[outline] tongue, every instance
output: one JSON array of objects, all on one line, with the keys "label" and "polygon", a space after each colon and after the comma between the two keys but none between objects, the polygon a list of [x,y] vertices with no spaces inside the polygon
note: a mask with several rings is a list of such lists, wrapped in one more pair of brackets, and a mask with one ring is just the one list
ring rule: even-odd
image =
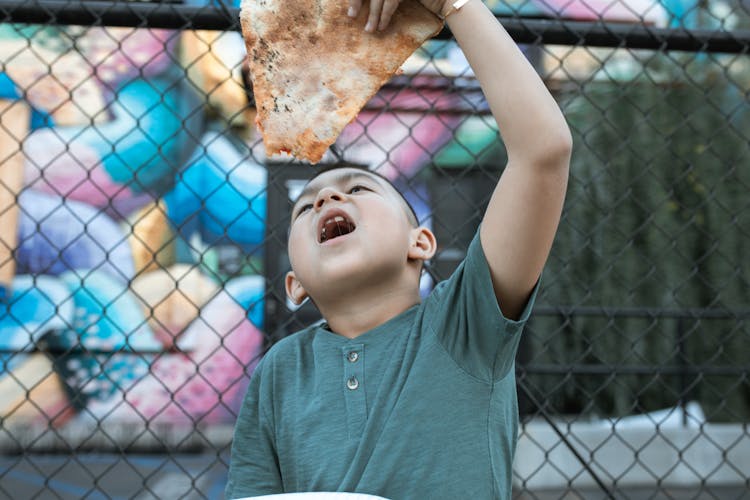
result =
[{"label": "tongue", "polygon": [[328,222],[325,226],[325,240],[329,240],[350,233],[352,229],[350,224],[346,221],[334,221]]}]

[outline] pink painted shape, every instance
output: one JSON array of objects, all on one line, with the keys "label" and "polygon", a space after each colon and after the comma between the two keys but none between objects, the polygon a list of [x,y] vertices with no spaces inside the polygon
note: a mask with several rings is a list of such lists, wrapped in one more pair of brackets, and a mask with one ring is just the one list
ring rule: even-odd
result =
[{"label": "pink painted shape", "polygon": [[259,360],[264,336],[246,317],[246,312],[223,290],[201,311],[201,316],[190,325],[185,335],[197,335],[200,339],[195,350],[187,353],[166,353],[158,357],[152,364],[150,373],[131,387],[124,396],[124,402],[119,396],[103,403],[93,402],[87,410],[96,415],[106,415],[107,420],[178,424],[233,423],[245,392],[251,374]]},{"label": "pink painted shape", "polygon": [[96,70],[97,77],[110,86],[131,78],[138,76],[147,78],[165,71],[170,64],[174,64],[174,45],[179,39],[179,32],[162,29],[107,27],[94,27],[88,29],[83,37],[77,41],[77,47]]},{"label": "pink painted shape", "polygon": [[663,8],[658,3],[646,0],[538,0],[535,3],[540,9],[556,16],[560,16],[565,18],[586,21],[590,21],[603,19],[609,21],[635,23],[646,22],[650,24],[659,23],[663,16]]},{"label": "pink painted shape", "polygon": [[24,150],[27,160],[25,166],[25,185],[36,190],[83,202],[96,207],[106,209],[109,214],[119,218],[143,206],[152,199],[148,195],[135,193],[128,187],[114,182],[101,164],[97,152],[82,141],[72,140],[66,143],[64,139],[51,128],[42,128],[34,131],[25,141]]},{"label": "pink painted shape", "polygon": [[[448,109],[457,105],[460,98],[446,93],[444,89],[424,88],[417,91],[412,89],[382,89],[353,122],[346,127],[337,142],[337,146],[350,161],[369,165],[391,180],[401,176],[410,177],[417,173],[435,154],[451,140],[462,119],[461,115],[426,113],[424,111]],[[397,111],[373,110],[386,102]]]}]

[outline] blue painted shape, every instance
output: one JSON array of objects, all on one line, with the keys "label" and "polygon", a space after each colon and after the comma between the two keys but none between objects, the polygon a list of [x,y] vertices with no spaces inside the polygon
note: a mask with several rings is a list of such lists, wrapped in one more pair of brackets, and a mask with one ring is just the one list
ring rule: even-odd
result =
[{"label": "blue painted shape", "polygon": [[198,6],[202,7],[205,6],[210,6],[221,7],[222,3],[225,7],[230,7],[239,8],[240,6],[241,0],[184,0],[185,5]]},{"label": "blue painted shape", "polygon": [[265,278],[261,276],[243,276],[231,280],[224,284],[224,288],[227,294],[233,298],[247,313],[248,319],[259,329],[263,327],[264,311],[265,285]]},{"label": "blue painted shape", "polygon": [[668,28],[687,28],[689,29],[698,28],[698,14],[700,10],[697,0],[660,0],[660,4],[665,8],[669,17]]},{"label": "blue painted shape", "polygon": [[201,136],[204,123],[203,103],[196,92],[180,80],[179,75],[185,76],[181,69],[178,75],[164,75],[149,80],[139,79],[128,82],[117,91],[115,101],[109,106],[114,118],[109,122],[83,127],[58,127],[57,132],[64,142],[78,141],[97,151],[106,171],[115,182],[128,186],[135,192],[149,192],[159,196],[171,187],[175,172],[179,171],[197,146],[196,138]]},{"label": "blue painted shape", "polygon": [[64,330],[72,323],[74,309],[69,290],[60,280],[50,276],[39,276],[19,275],[14,278],[12,285],[10,298],[4,303],[0,303],[0,350],[19,351],[30,351],[42,337],[51,332]]},{"label": "blue painted shape", "polygon": [[196,231],[200,234],[204,242],[209,245],[229,243],[241,246],[245,250],[255,250],[264,240],[266,224],[266,200],[267,172],[265,167],[251,161],[220,133],[208,132],[202,138],[202,147],[197,149],[184,171],[178,175],[173,189],[164,196],[169,219],[183,237],[188,240]]},{"label": "blue painted shape", "polygon": [[0,71],[0,99],[13,100],[19,99],[21,95],[18,90],[17,86],[15,84],[6,73]]},{"label": "blue painted shape", "polygon": [[[13,100],[17,100],[22,98],[22,93],[10,77],[5,72],[0,72],[0,99]],[[38,128],[51,126],[53,123],[51,117],[48,113],[32,108],[30,124],[30,129],[33,130]]]},{"label": "blue painted shape", "polygon": [[486,0],[486,4],[494,14],[506,16],[538,16],[547,14],[550,11],[539,7],[536,2],[529,0]]},{"label": "blue painted shape", "polygon": [[104,272],[80,270],[63,273],[60,278],[66,285],[75,305],[75,311],[69,328],[50,338],[48,342],[55,347],[65,350],[82,348],[93,351],[116,351],[129,350],[159,352],[163,349],[162,344],[156,339],[147,323],[140,305],[130,291],[127,284],[114,279]]}]

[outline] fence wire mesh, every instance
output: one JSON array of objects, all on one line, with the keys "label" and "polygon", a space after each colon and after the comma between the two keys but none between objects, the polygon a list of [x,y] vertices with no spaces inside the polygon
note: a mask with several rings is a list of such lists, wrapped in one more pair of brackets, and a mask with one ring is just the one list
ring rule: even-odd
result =
[{"label": "fence wire mesh", "polygon": [[[237,22],[239,5],[228,2],[0,1],[0,491],[7,498],[220,498],[236,412],[256,363],[272,343],[319,318],[313,306],[291,307],[283,291],[290,200],[315,170],[284,158],[266,157],[253,124],[252,90]],[[564,110],[576,139],[564,214],[532,319],[523,337],[516,365],[522,421],[513,477],[515,498],[750,498],[750,381],[748,375],[750,296],[750,5],[744,0],[617,0],[608,2],[569,0],[487,0],[538,70]],[[505,152],[481,91],[447,31],[420,49],[347,128],[322,163],[364,165],[392,179],[435,232],[440,246],[422,286],[424,293],[453,270],[463,256],[505,161]]]}]

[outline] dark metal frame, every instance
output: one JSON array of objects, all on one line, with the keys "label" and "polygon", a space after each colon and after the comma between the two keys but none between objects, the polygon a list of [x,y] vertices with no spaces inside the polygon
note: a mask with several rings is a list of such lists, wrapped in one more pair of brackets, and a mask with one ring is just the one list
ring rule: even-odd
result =
[{"label": "dark metal frame", "polygon": [[[642,49],[689,51],[696,52],[748,53],[750,45],[750,30],[733,31],[677,28],[656,28],[641,24],[614,24],[601,21],[585,22],[562,19],[529,18],[517,16],[498,16],[505,28],[517,42]],[[0,22],[102,26],[119,26],[182,29],[239,30],[239,9],[226,7],[221,1],[217,7],[198,7],[169,3],[123,2],[113,1],[88,1],[70,2],[55,0],[0,0]],[[445,28],[436,38],[441,39],[451,39],[450,32]]]}]

